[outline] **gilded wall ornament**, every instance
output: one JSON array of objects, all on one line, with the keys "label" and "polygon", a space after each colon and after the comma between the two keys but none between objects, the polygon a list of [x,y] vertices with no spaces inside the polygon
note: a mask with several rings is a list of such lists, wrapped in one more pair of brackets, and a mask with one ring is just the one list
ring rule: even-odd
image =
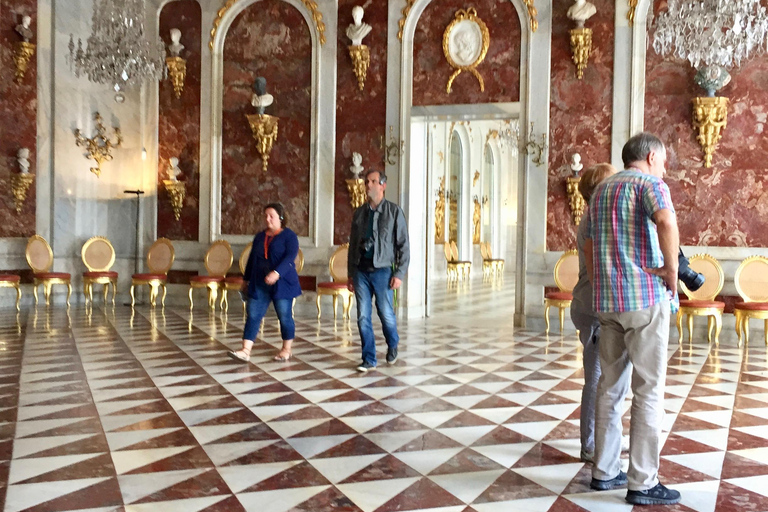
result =
[{"label": "gilded wall ornament", "polygon": [[113,127],[116,138],[115,142],[110,141],[107,136],[106,129],[102,122],[102,118],[97,111],[94,117],[96,124],[96,129],[97,133],[91,138],[87,138],[83,137],[80,130],[76,129],[74,133],[77,146],[86,148],[87,153],[84,157],[96,161],[96,166],[89,168],[91,172],[100,177],[102,162],[113,160],[112,149],[120,147],[123,139],[119,128]]},{"label": "gilded wall ornament", "polygon": [[402,41],[404,34],[404,30],[406,21],[409,14],[416,0],[406,0],[406,6],[401,10],[402,16],[399,21],[398,40]]},{"label": "gilded wall ornament", "polygon": [[638,0],[628,0],[628,7],[629,9],[627,14],[627,18],[630,26],[633,26],[636,14],[636,9],[638,4]]},{"label": "gilded wall ornament", "polygon": [[484,22],[478,17],[475,9],[471,7],[465,10],[461,9],[456,12],[454,20],[449,24],[444,33],[443,40],[443,50],[447,61],[453,67],[454,71],[447,82],[446,91],[450,94],[453,81],[462,71],[468,71],[476,77],[480,85],[480,89],[484,92],[484,80],[476,68],[484,60],[488,50],[490,38],[488,29]]},{"label": "gilded wall ornament", "polygon": [[525,5],[526,5],[529,17],[530,28],[532,32],[536,32],[538,28],[538,19],[537,21],[538,12],[534,4],[534,0],[524,0]]},{"label": "gilded wall ornament", "polygon": [[725,97],[697,97],[692,100],[693,104],[693,128],[698,131],[697,140],[704,151],[705,155],[705,167],[712,167],[713,156],[722,135],[722,130],[726,129],[729,99]]}]

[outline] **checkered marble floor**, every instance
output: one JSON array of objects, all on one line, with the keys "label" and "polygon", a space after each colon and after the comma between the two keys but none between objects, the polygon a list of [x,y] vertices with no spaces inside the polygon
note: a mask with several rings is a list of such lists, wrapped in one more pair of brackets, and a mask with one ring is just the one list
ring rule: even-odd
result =
[{"label": "checkered marble floor", "polygon": [[[42,308],[20,313],[0,311],[0,490],[4,511],[124,510],[128,511],[389,512],[628,511],[623,490],[596,492],[589,490],[590,466],[579,461],[578,418],[582,379],[580,346],[573,332],[562,337],[512,329],[511,286],[473,282],[458,289],[436,287],[433,318],[401,325],[402,344],[398,364],[361,375],[353,369],[360,357],[356,326],[326,319],[318,324],[311,309],[299,309],[294,357],[289,363],[271,362],[280,338],[275,318],[268,318],[249,365],[232,363],[223,352],[239,343],[243,318],[232,309],[228,317],[177,308],[98,309],[89,317],[83,309]],[[661,470],[662,481],[683,493],[682,503],[665,511],[768,511],[768,364],[765,347],[755,343],[747,349],[670,343]]]}]

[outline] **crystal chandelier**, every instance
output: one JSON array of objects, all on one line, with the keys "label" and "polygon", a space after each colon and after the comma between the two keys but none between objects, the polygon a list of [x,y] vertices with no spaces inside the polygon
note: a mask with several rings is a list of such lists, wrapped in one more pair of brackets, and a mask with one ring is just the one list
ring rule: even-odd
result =
[{"label": "crystal chandelier", "polygon": [[767,50],[768,20],[765,8],[761,6],[760,0],[669,0],[668,9],[657,17],[653,45],[654,50],[662,56],[672,55],[689,61],[694,68],[698,69],[702,64],[706,66],[721,66],[727,69],[740,65],[741,61],[762,53]]},{"label": "crystal chandelier", "polygon": [[84,73],[91,82],[112,85],[117,95],[115,99],[119,102],[125,99],[121,90],[130,85],[150,79],[155,80],[163,79],[166,73],[164,45],[160,39],[150,39],[145,34],[145,12],[143,0],[95,0],[92,18],[92,29],[84,50],[82,40],[78,39],[76,50],[72,34],[69,43],[69,60],[77,77]]}]

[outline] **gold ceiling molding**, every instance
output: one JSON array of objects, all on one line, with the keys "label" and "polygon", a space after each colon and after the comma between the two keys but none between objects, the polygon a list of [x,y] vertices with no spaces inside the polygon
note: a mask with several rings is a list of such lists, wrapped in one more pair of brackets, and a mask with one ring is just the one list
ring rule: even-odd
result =
[{"label": "gold ceiling molding", "polygon": [[628,0],[628,5],[629,9],[627,14],[627,18],[630,26],[633,26],[635,17],[636,9],[638,4],[638,0]]},{"label": "gold ceiling molding", "polygon": [[530,21],[530,27],[532,32],[536,32],[538,28],[538,22],[537,18],[538,12],[534,4],[534,0],[524,0],[524,2],[527,7],[529,17]]},{"label": "gold ceiling molding", "polygon": [[[325,25],[323,21],[323,15],[318,9],[317,3],[312,0],[301,0],[310,12],[320,36],[319,38],[321,46],[326,43],[325,30]],[[222,20],[225,15],[239,0],[227,0],[224,6],[217,11],[217,15],[214,20],[210,35],[209,47],[212,52],[213,50],[215,38]]]},{"label": "gold ceiling molding", "polygon": [[402,10],[402,16],[399,21],[399,25],[398,38],[402,42],[404,34],[404,29],[407,18],[416,0],[406,0],[406,6]]}]

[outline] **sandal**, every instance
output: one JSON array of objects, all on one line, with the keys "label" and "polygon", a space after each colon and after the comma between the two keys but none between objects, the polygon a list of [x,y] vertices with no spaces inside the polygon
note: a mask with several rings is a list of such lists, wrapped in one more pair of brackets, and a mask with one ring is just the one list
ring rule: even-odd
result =
[{"label": "sandal", "polygon": [[230,358],[237,361],[246,363],[250,361],[250,351],[246,351],[243,349],[236,351],[228,351],[227,354]]},{"label": "sandal", "polygon": [[289,361],[293,353],[282,350],[272,359],[275,361],[280,362],[284,362]]}]

